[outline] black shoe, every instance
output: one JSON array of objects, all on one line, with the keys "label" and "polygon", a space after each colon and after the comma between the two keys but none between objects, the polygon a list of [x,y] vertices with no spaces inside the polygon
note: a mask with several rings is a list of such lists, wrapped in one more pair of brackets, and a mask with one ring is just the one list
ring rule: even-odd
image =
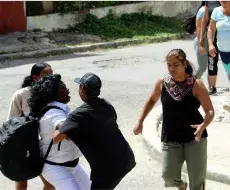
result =
[{"label": "black shoe", "polygon": [[211,87],[209,93],[209,95],[212,95],[216,93],[217,92],[216,87]]}]

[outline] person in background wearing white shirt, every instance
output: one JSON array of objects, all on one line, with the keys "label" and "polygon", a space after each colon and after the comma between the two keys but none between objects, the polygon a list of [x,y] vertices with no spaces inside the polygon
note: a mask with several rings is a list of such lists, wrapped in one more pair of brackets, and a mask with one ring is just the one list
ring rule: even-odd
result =
[{"label": "person in background wearing white shirt", "polygon": [[[66,119],[70,112],[70,109],[67,104],[70,100],[69,91],[66,86],[61,79],[61,75],[56,74],[56,75],[45,76],[40,80],[32,87],[30,89],[31,97],[28,102],[30,109],[30,114],[35,117],[39,117],[41,113],[41,110],[47,106],[54,106],[59,107],[50,109],[40,120],[40,134],[41,138],[40,142],[41,152],[45,155],[52,139],[52,136],[55,130],[59,128]],[[80,164],[78,164],[79,158],[81,154],[79,149],[72,141],[68,140],[64,140],[59,144],[53,144],[44,166],[42,173],[42,176],[58,190],[89,190],[91,186],[91,182],[87,174]]]},{"label": "person in background wearing white shirt", "polygon": [[[27,101],[30,97],[30,93],[29,90],[32,85],[33,87],[33,84],[44,76],[49,75],[53,73],[53,71],[50,65],[46,63],[37,63],[35,64],[34,64],[31,70],[31,72],[29,76],[25,77],[20,89],[15,92],[11,100],[8,114],[7,119],[8,119],[15,116],[23,114],[28,114],[29,112],[29,108],[27,102]],[[20,182],[16,182],[15,185],[15,190],[26,190],[27,188],[27,181],[22,181]],[[43,190],[54,190],[54,187],[50,184],[41,176],[40,175],[41,181],[42,179],[44,185]]]}]

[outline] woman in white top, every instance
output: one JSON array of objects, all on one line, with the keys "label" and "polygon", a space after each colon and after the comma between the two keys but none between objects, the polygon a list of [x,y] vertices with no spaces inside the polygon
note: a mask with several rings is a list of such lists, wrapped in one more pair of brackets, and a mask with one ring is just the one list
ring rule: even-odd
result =
[{"label": "woman in white top", "polygon": [[[35,64],[34,64],[31,70],[31,72],[29,76],[25,77],[20,89],[15,92],[11,100],[8,115],[7,117],[8,119],[14,116],[21,115],[22,113],[27,114],[29,113],[29,108],[27,102],[30,97],[30,93],[29,90],[32,85],[33,87],[33,84],[44,76],[49,75],[53,73],[52,69],[50,65],[46,63],[37,63]],[[15,190],[26,190],[27,188],[27,181],[23,181],[19,182],[15,182]],[[42,179],[44,185],[43,190],[54,190],[54,187],[49,183],[41,176],[40,175],[41,181]]]},{"label": "woman in white top", "polygon": [[[29,100],[30,114],[38,118],[41,113],[41,110],[47,106],[54,106],[59,107],[50,109],[40,120],[40,134],[41,138],[40,142],[41,148],[43,155],[46,153],[52,138],[54,132],[65,120],[70,112],[70,110],[67,104],[70,100],[69,91],[66,86],[61,80],[61,75],[52,75],[44,77],[39,81],[30,89],[31,97]],[[48,156],[42,172],[42,176],[58,190],[90,190],[91,182],[88,176],[82,167],[78,162],[80,156],[80,152],[77,146],[73,142],[68,140],[64,140],[61,144],[53,144],[50,152]]]}]

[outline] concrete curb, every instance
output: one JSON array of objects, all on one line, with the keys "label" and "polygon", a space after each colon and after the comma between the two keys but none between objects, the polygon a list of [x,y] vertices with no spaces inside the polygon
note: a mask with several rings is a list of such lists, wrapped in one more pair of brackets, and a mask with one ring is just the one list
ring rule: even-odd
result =
[{"label": "concrete curb", "polygon": [[50,49],[39,50],[26,52],[22,52],[5,54],[0,55],[0,61],[4,61],[9,60],[27,58],[36,58],[49,56],[60,55],[69,54],[79,52],[93,51],[99,49],[103,49],[116,48],[124,46],[133,45],[153,43],[157,43],[164,42],[171,40],[184,39],[189,36],[188,34],[184,33],[179,33],[177,34],[173,34],[169,36],[158,37],[150,39],[150,38],[143,39],[137,40],[131,39],[133,40],[126,40],[114,42],[109,42],[92,44],[88,45],[81,45],[69,47],[65,47]]},{"label": "concrete curb", "polygon": [[[162,163],[161,152],[161,148],[160,131],[159,133],[161,126],[161,119],[159,119],[162,115],[161,116],[162,111],[162,107],[161,106],[157,106],[151,111],[145,120],[143,125],[144,125],[142,136],[143,141],[147,149],[152,157],[159,162]],[[220,160],[213,160],[210,156],[211,160],[211,162],[208,157],[207,179],[214,181],[215,181],[230,185],[230,175],[228,171],[229,168],[224,167],[229,164],[227,163],[221,167],[219,167],[220,163],[217,162]],[[187,174],[187,170],[184,163],[184,165],[182,171]],[[208,128],[208,133],[211,133],[211,135],[209,135],[212,136],[217,133],[212,133],[211,132]],[[228,162],[228,157],[222,156],[225,158],[225,162],[227,160]],[[212,137],[208,138],[210,144],[211,138]],[[216,124],[217,126],[217,122],[213,122],[215,126]],[[223,156],[222,152],[218,152],[218,154],[222,154]],[[210,146],[214,143],[212,139],[212,142]],[[211,151],[208,151],[208,155],[209,153]],[[216,165],[214,164],[219,163]],[[219,151],[218,148],[217,151]]]}]

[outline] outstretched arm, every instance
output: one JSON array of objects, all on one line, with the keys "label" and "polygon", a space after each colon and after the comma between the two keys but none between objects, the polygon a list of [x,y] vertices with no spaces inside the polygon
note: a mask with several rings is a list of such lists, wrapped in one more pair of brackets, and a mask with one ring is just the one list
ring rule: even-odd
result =
[{"label": "outstretched arm", "polygon": [[62,133],[57,130],[56,130],[53,135],[53,139],[54,143],[58,143],[67,138],[67,135]]},{"label": "outstretched arm", "polygon": [[145,119],[156,103],[159,99],[161,94],[161,92],[163,81],[162,79],[159,79],[156,83],[153,91],[151,95],[145,104],[142,112],[139,119],[137,124],[134,129],[134,134],[137,135],[141,133],[142,133],[143,127],[143,123]]},{"label": "outstretched arm", "polygon": [[[67,138],[68,138],[68,134],[72,132],[70,130],[79,128],[80,124],[79,126],[80,123],[84,118],[83,114],[80,113],[75,110],[70,114],[64,122],[58,124],[56,128],[57,130],[54,132],[53,137],[54,143],[57,143]],[[76,131],[77,130],[73,131],[76,132]]]}]

